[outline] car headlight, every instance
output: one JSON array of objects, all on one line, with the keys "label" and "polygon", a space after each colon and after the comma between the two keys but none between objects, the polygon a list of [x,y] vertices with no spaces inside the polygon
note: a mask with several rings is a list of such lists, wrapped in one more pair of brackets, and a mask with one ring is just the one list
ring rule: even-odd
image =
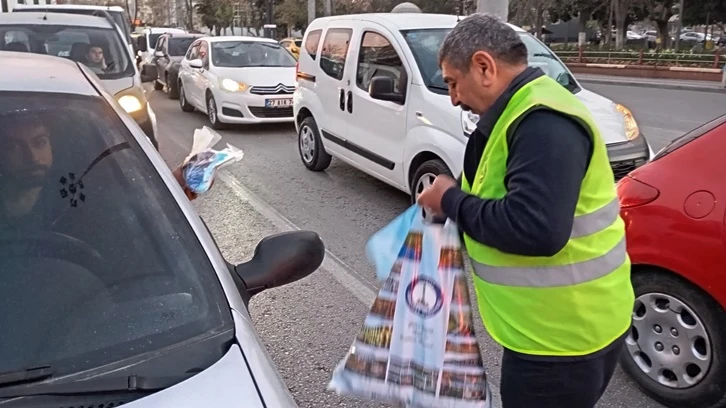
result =
[{"label": "car headlight", "polygon": [[242,92],[247,89],[247,85],[230,79],[225,78],[221,79],[219,84],[221,89],[230,92]]},{"label": "car headlight", "polygon": [[640,134],[639,128],[636,121],[633,116],[630,110],[624,106],[620,104],[616,104],[615,107],[618,112],[622,115],[624,119],[625,135],[628,140],[633,140],[639,136]]},{"label": "car headlight", "polygon": [[121,106],[126,112],[131,113],[141,110],[144,107],[140,100],[136,97],[132,95],[125,95],[118,98],[118,102]]},{"label": "car headlight", "polygon": [[476,130],[477,124],[479,120],[479,115],[473,113],[468,111],[461,111],[461,118],[462,128],[464,132],[467,136],[474,132]]}]

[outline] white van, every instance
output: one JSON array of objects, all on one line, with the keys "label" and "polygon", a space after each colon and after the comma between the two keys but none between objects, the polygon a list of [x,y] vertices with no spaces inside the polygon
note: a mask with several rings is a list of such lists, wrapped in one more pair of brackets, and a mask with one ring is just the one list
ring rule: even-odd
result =
[{"label": "white van", "polygon": [[[460,21],[458,16],[414,13],[391,13],[338,16],[317,19],[307,28],[298,62],[297,87],[294,97],[294,112],[298,134],[300,156],[305,166],[312,171],[323,171],[330,165],[331,155],[413,196],[442,172],[458,176],[462,170],[464,152],[468,137],[479,118],[452,105],[438,65],[438,50],[446,35]],[[567,68],[545,45],[519,27],[513,27],[521,36],[529,51],[529,64],[540,68],[574,93],[590,108],[606,142],[616,180],[647,162],[653,153],[629,110],[623,106],[582,88]]]},{"label": "white van", "polygon": [[142,76],[148,77],[157,78],[156,66],[154,64],[155,48],[157,40],[165,33],[179,34],[186,33],[185,29],[158,27],[150,27],[142,30],[140,35],[136,39],[136,44],[135,46],[137,55],[140,59],[139,66],[139,70]]}]

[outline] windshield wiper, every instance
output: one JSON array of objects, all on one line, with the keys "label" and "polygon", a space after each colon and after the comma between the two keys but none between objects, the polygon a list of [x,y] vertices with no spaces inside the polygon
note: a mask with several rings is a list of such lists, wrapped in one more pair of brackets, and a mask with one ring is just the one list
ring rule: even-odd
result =
[{"label": "windshield wiper", "polygon": [[118,377],[105,377],[69,382],[47,382],[27,385],[9,386],[0,389],[0,398],[10,398],[43,395],[72,395],[98,393],[137,391],[156,391],[168,388],[181,382],[191,377],[197,373],[186,373],[182,375],[162,377],[147,377],[134,375]]},{"label": "windshield wiper", "polygon": [[438,89],[438,90],[447,91],[447,92],[449,91],[448,87],[438,85],[434,84],[430,84],[432,85],[428,85],[429,88]]},{"label": "windshield wiper", "polygon": [[39,381],[52,377],[52,371],[50,366],[39,366],[10,372],[0,373],[0,386],[10,384],[20,384]]}]

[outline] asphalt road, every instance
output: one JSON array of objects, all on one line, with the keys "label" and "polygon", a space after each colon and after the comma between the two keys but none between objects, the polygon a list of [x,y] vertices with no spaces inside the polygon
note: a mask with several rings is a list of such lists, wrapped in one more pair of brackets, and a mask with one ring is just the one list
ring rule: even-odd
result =
[{"label": "asphalt road", "polygon": [[[374,272],[364,257],[364,244],[371,235],[408,207],[410,199],[398,191],[335,160],[326,172],[312,174],[302,166],[297,152],[294,127],[286,126],[242,127],[223,132],[224,141],[245,150],[244,160],[221,172],[213,191],[195,201],[198,210],[209,226],[229,262],[241,262],[252,255],[256,242],[266,235],[299,228],[313,230],[320,234],[329,252],[321,269],[310,277],[286,287],[268,291],[252,301],[251,312],[261,336],[300,407],[375,407],[380,405],[337,396],[326,388],[336,364],[342,359],[359,329],[376,292]],[[726,95],[611,86],[590,86],[591,89],[630,107],[656,150],[678,135],[722,113],[726,104]],[[191,147],[193,130],[208,123],[202,113],[182,113],[177,102],[168,100],[158,91],[149,95],[159,120],[161,153],[171,166],[181,162]],[[641,394],[622,373],[618,371],[599,407],[655,408],[660,406]],[[478,322],[480,342],[494,392],[498,392],[500,348],[492,342]]]}]

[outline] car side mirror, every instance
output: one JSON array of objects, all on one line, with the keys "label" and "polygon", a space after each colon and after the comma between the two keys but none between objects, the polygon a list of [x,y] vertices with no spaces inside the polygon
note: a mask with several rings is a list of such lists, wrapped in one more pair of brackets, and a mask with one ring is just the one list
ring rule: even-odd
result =
[{"label": "car side mirror", "polygon": [[139,52],[146,52],[147,50],[146,36],[142,36],[144,35],[137,37],[137,48]]},{"label": "car side mirror", "polygon": [[405,98],[402,94],[395,92],[395,84],[393,78],[381,76],[372,78],[369,87],[369,94],[371,98],[386,101],[402,104],[405,102]]},{"label": "car side mirror", "polygon": [[154,55],[155,57],[160,58],[164,57],[164,53],[161,51],[156,51]]},{"label": "car side mirror", "polygon": [[194,59],[189,61],[189,66],[192,68],[197,69],[201,69],[203,66],[203,61],[200,59]]},{"label": "car side mirror", "polygon": [[275,235],[264,238],[257,246],[251,261],[235,266],[235,272],[243,282],[249,295],[253,296],[265,290],[286,285],[308,276],[320,267],[325,256],[325,247],[319,235],[310,231],[295,231]]}]

